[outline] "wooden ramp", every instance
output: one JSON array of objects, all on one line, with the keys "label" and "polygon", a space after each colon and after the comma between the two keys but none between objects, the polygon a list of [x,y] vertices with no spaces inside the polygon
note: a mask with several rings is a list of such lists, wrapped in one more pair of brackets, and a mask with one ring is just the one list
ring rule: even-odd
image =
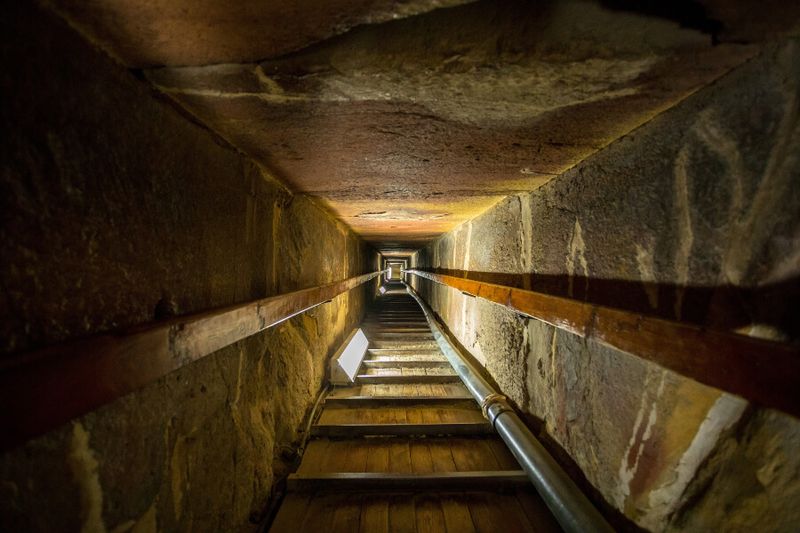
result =
[{"label": "wooden ramp", "polygon": [[299,468],[287,481],[288,492],[271,527],[270,532],[361,532],[368,533],[399,532],[546,532],[561,530],[500,438],[495,433],[437,345],[420,308],[410,296],[393,294],[380,298],[361,326],[371,343],[354,386],[334,389],[325,400],[324,408],[312,428],[312,439],[307,446]]}]

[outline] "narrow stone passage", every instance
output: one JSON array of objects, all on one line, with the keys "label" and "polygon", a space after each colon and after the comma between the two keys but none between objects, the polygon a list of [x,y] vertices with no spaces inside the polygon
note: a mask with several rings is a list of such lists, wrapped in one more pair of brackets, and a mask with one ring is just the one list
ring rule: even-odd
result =
[{"label": "narrow stone passage", "polygon": [[297,473],[289,477],[287,494],[271,528],[271,532],[328,530],[353,532],[426,531],[436,532],[555,531],[560,530],[505,444],[495,433],[437,345],[421,309],[401,284],[391,284],[387,293],[378,299],[361,326],[371,343],[354,386],[338,387],[328,393]]}]

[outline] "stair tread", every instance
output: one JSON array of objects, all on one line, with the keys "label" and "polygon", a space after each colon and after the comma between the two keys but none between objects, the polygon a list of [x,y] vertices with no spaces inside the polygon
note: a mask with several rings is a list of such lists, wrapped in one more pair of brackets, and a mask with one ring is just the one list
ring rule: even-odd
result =
[{"label": "stair tread", "polygon": [[520,466],[499,438],[491,435],[476,437],[432,437],[421,439],[408,437],[360,439],[317,439],[309,442],[298,473],[305,474],[340,472],[418,473],[517,470]]},{"label": "stair tread", "polygon": [[375,398],[402,397],[410,398],[415,397],[472,398],[464,385],[459,382],[441,384],[359,384],[348,387],[337,387],[327,396],[330,398],[360,396]]},{"label": "stair tread", "polygon": [[439,366],[422,367],[416,366],[405,366],[396,363],[395,366],[385,367],[370,367],[363,370],[359,377],[364,376],[428,376],[433,375],[446,376],[457,375],[449,365],[445,367]]},{"label": "stair tread", "polygon": [[343,493],[337,490],[312,492],[297,492],[287,495],[270,531],[274,533],[327,530],[334,521],[337,510],[346,507],[361,530],[377,533],[388,533],[391,524],[408,524],[411,531],[415,530],[418,522],[423,525],[419,530],[438,532],[453,531],[534,531],[545,533],[561,531],[534,490],[526,487],[511,491],[493,492],[485,490],[448,491],[444,492],[433,489],[416,490],[412,493],[385,492],[377,493],[372,491]]},{"label": "stair tread", "polygon": [[364,396],[360,395],[344,396],[329,398],[325,400],[326,405],[345,404],[349,404],[355,406],[359,405],[378,404],[390,404],[393,402],[397,404],[426,403],[431,403],[440,404],[450,402],[457,402],[462,403],[471,402],[475,403],[475,400],[468,394],[463,395],[441,396]]},{"label": "stair tread", "polygon": [[351,424],[410,423],[414,424],[429,423],[486,422],[477,404],[440,404],[433,406],[422,403],[407,403],[402,405],[380,405],[357,407],[352,407],[326,404],[317,423],[322,424]]},{"label": "stair tread", "polygon": [[456,374],[448,373],[446,374],[405,374],[383,375],[359,374],[357,377],[357,383],[362,384],[435,384],[459,382],[461,378]]},{"label": "stair tread", "polygon": [[450,368],[450,363],[445,359],[407,359],[403,360],[393,359],[366,359],[361,363],[367,368],[390,368],[394,367],[409,368],[441,367]]},{"label": "stair tread", "polygon": [[382,362],[438,362],[448,362],[447,358],[443,355],[425,354],[377,354],[377,357],[371,357],[363,361],[366,362],[373,363]]},{"label": "stair tread", "polygon": [[357,436],[412,436],[463,435],[483,435],[492,434],[494,430],[489,421],[479,422],[429,423],[414,424],[410,423],[384,423],[370,424],[366,423],[332,424],[316,424],[311,427],[311,436],[318,436],[351,438]]}]

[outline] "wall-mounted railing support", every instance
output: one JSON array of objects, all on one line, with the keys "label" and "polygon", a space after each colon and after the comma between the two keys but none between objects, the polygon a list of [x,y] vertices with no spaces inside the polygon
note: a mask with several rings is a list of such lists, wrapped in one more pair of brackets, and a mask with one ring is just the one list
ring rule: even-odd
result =
[{"label": "wall-mounted railing support", "polygon": [[119,332],[105,334],[50,347],[4,360],[0,365],[0,448],[5,450],[44,433],[137,389],[181,367],[320,305],[380,275],[382,270],[321,286],[301,290],[209,311],[176,318]]},{"label": "wall-mounted railing support", "polygon": [[613,531],[604,518],[529,430],[503,396],[492,386],[463,354],[452,345],[435,318],[433,312],[412,288],[408,287],[409,292],[422,308],[438,345],[472,395],[481,406],[485,415],[516,458],[536,489],[563,529],[568,533],[603,532]]}]

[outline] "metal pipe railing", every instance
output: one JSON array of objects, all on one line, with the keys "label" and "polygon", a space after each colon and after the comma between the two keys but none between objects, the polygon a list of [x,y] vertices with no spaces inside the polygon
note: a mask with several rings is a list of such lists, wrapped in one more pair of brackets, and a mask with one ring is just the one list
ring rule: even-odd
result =
[{"label": "metal pipe railing", "polygon": [[480,405],[485,415],[516,458],[538,492],[565,532],[610,532],[614,530],[525,425],[503,395],[499,392],[482,376],[480,371],[453,346],[437,322],[432,311],[411,286],[407,286],[408,293],[417,301],[424,313],[438,345],[469,391]]},{"label": "metal pipe railing", "polygon": [[501,306],[523,317],[539,320],[569,333],[604,345],[656,364],[706,385],[740,396],[763,407],[778,409],[800,419],[800,394],[796,394],[800,381],[800,351],[796,344],[775,342],[684,322],[663,319],[624,309],[608,307],[521,288],[415,269],[406,269],[403,273],[416,276]]}]

